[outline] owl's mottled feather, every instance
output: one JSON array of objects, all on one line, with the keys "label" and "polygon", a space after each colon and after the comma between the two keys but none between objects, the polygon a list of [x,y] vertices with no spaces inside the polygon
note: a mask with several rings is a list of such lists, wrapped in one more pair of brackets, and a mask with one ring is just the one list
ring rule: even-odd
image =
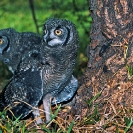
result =
[{"label": "owl's mottled feather", "polygon": [[[29,113],[35,110],[35,107],[38,107],[38,104],[42,97],[43,91],[41,85],[41,77],[38,71],[33,71],[30,69],[28,69],[28,70],[21,73],[22,72],[19,72],[12,77],[9,82],[5,87],[0,95],[0,111],[7,107],[11,110],[16,117],[22,116],[21,117],[21,119],[28,115]],[[10,111],[7,112],[7,113],[10,118],[12,114]]]}]

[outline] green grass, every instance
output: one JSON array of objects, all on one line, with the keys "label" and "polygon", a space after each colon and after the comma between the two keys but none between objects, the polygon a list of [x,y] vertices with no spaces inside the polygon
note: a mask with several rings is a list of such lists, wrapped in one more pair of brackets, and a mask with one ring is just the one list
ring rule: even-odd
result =
[{"label": "green grass", "polygon": [[[6,111],[8,110],[6,110],[2,112],[0,112],[0,133],[28,133],[37,132],[38,130],[45,131],[47,133],[71,133],[72,129],[74,125],[74,121],[71,122],[66,125],[65,123],[64,128],[57,120],[56,122],[56,118],[58,114],[61,109],[61,105],[57,106],[57,108],[54,113],[51,110],[51,120],[48,124],[42,123],[42,124],[37,126],[34,122],[36,120],[33,120],[27,123],[25,120],[20,120],[20,118],[15,118],[15,120],[12,120],[7,117],[9,116],[6,116]],[[54,127],[50,126],[51,124],[52,122],[52,126],[54,123]]]},{"label": "green grass", "polygon": [[[69,110],[65,111],[64,109],[66,109],[60,105],[55,107],[54,106],[54,111],[52,108],[51,115],[51,119],[50,123],[46,124],[45,123],[45,122],[39,125],[34,124],[35,120],[25,121],[27,120],[19,120],[19,118],[15,118],[15,120],[13,121],[6,116],[6,110],[2,112],[0,112],[0,133],[33,133],[41,131],[43,133],[70,133],[85,132],[89,133],[96,132],[102,133],[106,132],[117,133],[129,133],[133,132],[133,116],[132,118],[133,109],[124,109],[124,108],[121,110],[114,109],[116,110],[115,114],[113,111],[111,114],[107,114],[109,113],[102,115],[100,114],[98,105],[91,103],[91,105],[90,106],[90,101],[91,101],[95,102],[98,97],[99,92],[98,94],[88,101],[88,114],[86,117],[82,117],[78,115],[73,117],[72,118],[71,113],[67,113],[69,112]],[[66,112],[67,112],[66,115],[61,116]],[[45,121],[44,118],[43,121]]]}]

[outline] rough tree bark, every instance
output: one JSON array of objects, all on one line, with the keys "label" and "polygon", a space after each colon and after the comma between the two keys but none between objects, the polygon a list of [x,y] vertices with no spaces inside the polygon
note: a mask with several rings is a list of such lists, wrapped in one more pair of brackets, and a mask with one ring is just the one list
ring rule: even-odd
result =
[{"label": "rough tree bark", "polygon": [[90,33],[91,41],[88,47],[87,52],[89,59],[86,71],[83,78],[83,82],[78,91],[76,98],[76,103],[73,109],[76,109],[75,113],[79,114],[81,113],[83,115],[87,106],[85,100],[90,99],[94,96],[99,92],[101,92],[101,94],[94,103],[98,105],[102,113],[107,113],[116,112],[124,107],[128,108],[133,108],[133,50],[133,0],[89,0],[89,3],[91,14],[93,21],[91,31]]}]

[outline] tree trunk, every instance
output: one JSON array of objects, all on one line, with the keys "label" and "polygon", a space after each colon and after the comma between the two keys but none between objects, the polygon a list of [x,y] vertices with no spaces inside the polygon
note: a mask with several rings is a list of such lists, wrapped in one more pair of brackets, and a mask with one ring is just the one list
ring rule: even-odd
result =
[{"label": "tree trunk", "polygon": [[79,114],[86,115],[85,111],[88,106],[86,100],[91,99],[98,94],[101,94],[97,99],[93,101],[93,105],[97,104],[99,108],[98,108],[100,112],[105,114],[109,113],[117,113],[118,109],[120,110],[124,108],[124,107],[128,108],[133,108],[133,83],[132,85],[133,79],[133,0],[89,0],[91,14],[93,21],[90,34],[91,42],[87,49],[87,53],[89,59],[86,71],[83,77],[83,81],[77,93],[76,99],[76,103],[73,109],[76,109],[76,113]]}]

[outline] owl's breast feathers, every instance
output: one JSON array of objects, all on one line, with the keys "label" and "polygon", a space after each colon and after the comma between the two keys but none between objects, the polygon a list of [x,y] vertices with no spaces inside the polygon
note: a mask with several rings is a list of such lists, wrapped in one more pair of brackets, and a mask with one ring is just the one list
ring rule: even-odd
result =
[{"label": "owl's breast feathers", "polygon": [[44,86],[44,94],[50,92],[57,93],[61,91],[65,85],[71,78],[76,61],[77,57],[77,45],[73,46],[69,45],[70,46],[63,46],[65,47],[60,46],[53,48],[46,46],[41,49],[42,55],[45,60],[45,63],[47,64],[44,64],[42,74]]}]

